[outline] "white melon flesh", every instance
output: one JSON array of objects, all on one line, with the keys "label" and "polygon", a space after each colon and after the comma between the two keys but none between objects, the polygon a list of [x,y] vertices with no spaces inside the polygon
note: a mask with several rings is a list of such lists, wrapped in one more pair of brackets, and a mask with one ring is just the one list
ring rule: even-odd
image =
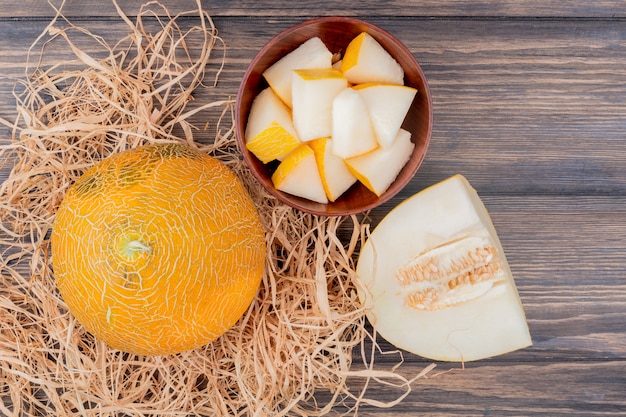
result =
[{"label": "white melon flesh", "polygon": [[328,138],[320,138],[309,142],[309,146],[313,149],[325,192],[329,201],[335,201],[354,184],[357,182],[356,177],[350,172],[343,159],[335,155],[332,151],[332,140]]},{"label": "white melon flesh", "polygon": [[276,159],[282,160],[285,156],[299,145],[300,141],[293,124],[290,110],[278,97],[269,86],[256,96],[251,107],[245,132],[246,148],[252,152],[264,164]]},{"label": "white melon flesh", "polygon": [[362,285],[358,297],[368,310],[367,316],[378,333],[388,341],[398,347],[427,358],[445,361],[473,361],[495,356],[530,346],[532,342],[521,301],[501,244],[488,213],[479,196],[463,176],[456,175],[421,192],[406,200],[390,212],[375,229],[361,251],[357,266],[357,273]]},{"label": "white melon flesh", "polygon": [[330,68],[332,64],[332,54],[319,37],[313,37],[306,41],[297,48],[286,55],[263,72],[264,77],[270,86],[275,92],[288,106],[292,106],[292,96],[291,92],[292,84],[292,71],[298,69],[321,68]]},{"label": "white melon flesh", "polygon": [[346,88],[337,95],[332,104],[332,133],[333,153],[342,158],[348,158],[367,153],[377,148],[378,144],[369,116],[366,104],[360,94],[351,88]]},{"label": "white melon flesh", "polygon": [[398,62],[380,44],[376,39],[367,33],[363,32],[353,39],[349,44],[344,55],[341,68],[349,82],[356,84],[371,82],[395,84],[401,85],[404,84],[404,71]]},{"label": "white melon flesh", "polygon": [[324,204],[329,203],[326,195],[318,169],[313,150],[306,143],[302,143],[281,162],[272,176],[272,181],[274,185],[278,190],[300,197]]},{"label": "white melon flesh", "polygon": [[361,96],[365,102],[368,109],[371,122],[378,141],[381,147],[387,148],[392,144],[400,129],[417,92],[416,89],[408,86],[387,84],[367,83],[353,87]]},{"label": "white melon flesh", "polygon": [[332,104],[334,99],[339,93],[347,88],[347,81],[341,72],[334,69],[310,69],[306,70],[294,70],[292,78],[292,108],[293,122],[300,139],[304,141],[330,136],[332,132]]},{"label": "white melon flesh", "polygon": [[373,151],[356,157],[345,159],[346,164],[350,170],[364,185],[378,196],[382,195],[394,181],[410,157],[414,149],[415,145],[411,140],[411,133],[401,128],[398,134],[392,145],[386,148],[380,147]]}]

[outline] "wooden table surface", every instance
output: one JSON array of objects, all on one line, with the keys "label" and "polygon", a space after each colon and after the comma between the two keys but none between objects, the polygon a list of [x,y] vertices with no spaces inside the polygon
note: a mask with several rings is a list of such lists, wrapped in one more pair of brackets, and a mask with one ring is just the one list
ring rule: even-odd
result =
[{"label": "wooden table surface", "polygon": [[[491,214],[508,257],[524,305],[534,346],[488,360],[458,365],[438,363],[434,376],[416,381],[410,395],[392,409],[361,407],[360,416],[626,416],[626,1],[544,0],[418,1],[307,2],[243,0],[225,2],[212,0],[201,3],[212,17],[228,49],[225,68],[214,96],[235,97],[240,79],[253,56],[274,34],[305,19],[326,15],[343,15],[363,18],[386,29],[406,44],[420,63],[430,83],[434,108],[434,130],[426,159],[413,181],[401,194],[372,213],[374,223],[402,199],[457,172],[466,176],[482,197]],[[0,117],[10,120],[15,117],[14,82],[24,74],[27,50],[55,14],[46,1],[22,0],[1,5],[0,12]],[[97,0],[68,0],[64,7],[65,16],[110,39],[126,30],[110,2]],[[430,361],[406,354],[404,367],[423,369]],[[163,1],[172,12],[194,8],[193,1]],[[121,1],[124,11],[131,16],[138,11],[140,0]],[[9,166],[0,171],[0,181],[7,178]],[[2,127],[0,134],[8,139],[10,131]]]}]

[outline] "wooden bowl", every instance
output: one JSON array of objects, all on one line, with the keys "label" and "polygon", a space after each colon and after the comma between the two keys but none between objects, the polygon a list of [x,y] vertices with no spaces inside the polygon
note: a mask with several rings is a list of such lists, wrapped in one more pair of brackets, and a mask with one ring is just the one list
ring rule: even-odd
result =
[{"label": "wooden bowl", "polygon": [[[245,161],[258,181],[273,195],[286,204],[312,214],[331,216],[356,214],[369,210],[387,201],[399,192],[414,176],[423,160],[429,144],[433,124],[432,103],[428,83],[417,61],[410,51],[398,40],[386,31],[370,23],[353,18],[343,17],[323,17],[306,21],[285,30],[274,37],[260,50],[250,64],[242,80],[238,93],[235,114],[235,122],[237,142]],[[405,74],[405,84],[418,89],[417,94],[403,124],[403,128],[411,132],[415,146],[413,154],[396,179],[386,191],[379,197],[358,182],[334,202],[323,204],[311,201],[282,192],[275,188],[271,180],[272,166],[264,164],[246,149],[244,134],[251,105],[256,95],[269,85],[261,75],[268,67],[312,37],[317,36],[323,41],[331,52],[343,54],[349,42],[364,30],[377,40],[399,63],[403,67]]]}]

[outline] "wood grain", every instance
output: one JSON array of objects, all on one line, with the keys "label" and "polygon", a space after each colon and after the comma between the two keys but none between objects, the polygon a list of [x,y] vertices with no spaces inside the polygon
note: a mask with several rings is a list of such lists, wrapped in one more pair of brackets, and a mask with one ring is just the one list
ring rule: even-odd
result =
[{"label": "wood grain", "polygon": [[[435,120],[431,144],[421,169],[401,194],[370,214],[374,224],[403,199],[455,173],[464,173],[483,198],[497,228],[520,291],[534,343],[531,348],[488,360],[460,365],[440,363],[428,377],[414,382],[412,394],[391,410],[362,407],[361,416],[626,416],[626,256],[626,25],[625,1],[515,1],[444,2],[435,0],[419,2],[359,2],[358,6],[319,1],[312,3],[235,1],[231,2],[206,1],[202,4],[210,11],[227,46],[227,63],[217,88],[198,92],[197,101],[235,96],[241,78],[254,55],[274,34],[309,17],[336,14],[364,17],[387,30],[404,42],[422,65],[432,91]],[[51,11],[43,2],[28,0],[3,6],[0,12],[0,117],[11,120],[15,110],[12,94],[16,78],[23,77],[27,50],[48,22]],[[81,24],[113,41],[125,30],[108,2],[70,0],[64,6],[69,16],[76,16]],[[405,353],[402,372],[413,376],[431,362]],[[398,391],[376,385],[377,398],[392,401]],[[377,362],[391,366],[399,359],[393,355],[377,355]],[[71,59],[62,49],[53,49],[51,60]],[[124,1],[124,10],[136,10],[140,1]],[[0,180],[7,178],[9,166],[0,169]],[[199,123],[208,116],[200,113],[192,122]],[[0,136],[8,137],[8,129],[0,127]],[[183,2],[172,9],[189,9]],[[394,350],[382,341],[383,350]]]},{"label": "wood grain", "polygon": [[[331,15],[397,17],[403,18],[419,16],[438,17],[501,17],[584,18],[613,19],[626,17],[626,9],[622,0],[602,0],[590,2],[575,0],[558,1],[524,0],[484,0],[471,2],[460,0],[393,1],[389,2],[373,1],[341,2],[326,0],[310,2],[296,2],[282,0],[262,3],[252,0],[221,1],[217,0],[202,0],[202,6],[214,16],[273,17],[327,16]],[[117,15],[112,3],[95,0],[65,0],[63,8],[67,16],[92,17],[109,17]],[[20,2],[9,2],[0,9],[0,17],[47,17],[53,15],[53,8],[41,0],[25,0]],[[192,0],[185,0],[177,2],[166,2],[171,13],[176,13],[191,10],[196,3]],[[124,12],[133,15],[144,2],[140,0],[117,0]],[[62,0],[47,1],[58,8],[62,4]]]}]

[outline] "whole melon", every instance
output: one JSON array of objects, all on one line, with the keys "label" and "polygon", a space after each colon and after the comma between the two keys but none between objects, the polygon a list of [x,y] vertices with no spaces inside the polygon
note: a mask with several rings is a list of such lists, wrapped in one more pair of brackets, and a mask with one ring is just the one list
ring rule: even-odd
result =
[{"label": "whole melon", "polygon": [[256,208],[242,183],[230,169],[213,157],[181,144],[159,144],[145,146],[113,155],[99,162],[83,174],[68,190],[56,214],[51,237],[52,264],[57,286],[70,311],[89,332],[112,347],[131,353],[145,355],[161,355],[178,353],[202,346],[216,339],[235,324],[249,307],[258,289],[264,270],[266,253],[265,234]]}]

